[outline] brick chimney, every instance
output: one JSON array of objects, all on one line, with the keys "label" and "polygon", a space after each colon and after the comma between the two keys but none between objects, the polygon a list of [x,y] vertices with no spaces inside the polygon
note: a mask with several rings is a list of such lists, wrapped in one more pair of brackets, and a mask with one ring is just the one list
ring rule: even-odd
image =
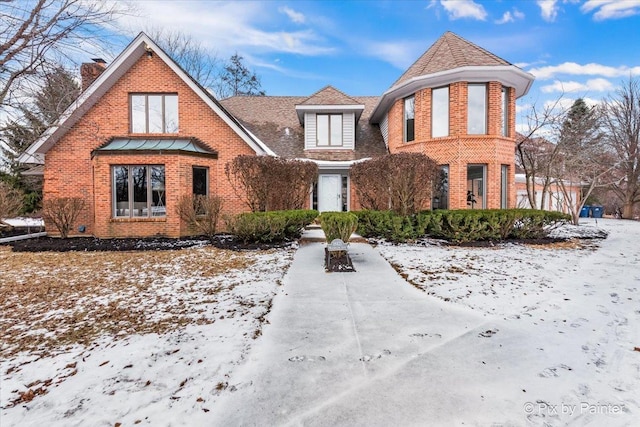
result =
[{"label": "brick chimney", "polygon": [[92,58],[93,63],[83,63],[80,69],[81,73],[82,87],[82,91],[85,91],[89,85],[99,77],[106,67],[106,62],[101,58]]}]

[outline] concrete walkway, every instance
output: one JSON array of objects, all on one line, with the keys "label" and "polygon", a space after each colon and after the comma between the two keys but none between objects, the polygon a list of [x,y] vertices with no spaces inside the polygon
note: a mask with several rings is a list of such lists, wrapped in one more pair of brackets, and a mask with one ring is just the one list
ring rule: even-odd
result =
[{"label": "concrete walkway", "polygon": [[[491,319],[461,307],[456,307],[430,297],[406,283],[386,261],[370,245],[352,242],[350,252],[356,272],[346,273],[325,273],[323,263],[324,243],[302,243],[285,278],[281,293],[277,295],[262,336],[254,345],[245,364],[236,372],[230,382],[238,389],[224,394],[213,411],[213,425],[422,425],[437,422],[440,415],[448,414],[447,423],[453,421],[458,402],[454,398],[444,407],[431,405],[438,393],[437,383],[445,385],[448,380],[447,351],[474,351],[482,346],[487,353],[492,351],[486,339],[478,338],[479,332],[492,328]],[[435,358],[429,354],[455,341],[456,348],[447,350]],[[457,374],[463,378],[465,368]]]}]

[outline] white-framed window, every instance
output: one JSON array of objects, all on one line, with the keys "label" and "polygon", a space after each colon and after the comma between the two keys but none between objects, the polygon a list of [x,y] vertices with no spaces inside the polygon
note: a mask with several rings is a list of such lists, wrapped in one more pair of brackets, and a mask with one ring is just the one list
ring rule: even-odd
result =
[{"label": "white-framed window", "polygon": [[165,171],[165,165],[118,165],[112,167],[113,192],[112,196],[113,206],[113,216],[117,218],[137,218],[166,216]]},{"label": "white-framed window", "polygon": [[415,99],[414,95],[404,99],[403,118],[403,128],[404,142],[412,142],[415,138]]},{"label": "white-framed window", "polygon": [[317,131],[316,142],[317,146],[343,146],[343,114],[316,114],[316,133]]},{"label": "white-framed window", "polygon": [[449,135],[449,86],[443,87],[432,89],[432,137],[443,137]]},{"label": "white-framed window", "polygon": [[509,88],[504,86],[503,85],[501,96],[502,96],[501,100],[502,108],[501,121],[502,135],[508,138],[509,134]]},{"label": "white-framed window", "polygon": [[468,117],[467,130],[468,134],[487,134],[487,85],[483,83],[479,84],[468,84],[468,104],[467,119]]},{"label": "white-framed window", "polygon": [[178,94],[130,94],[131,126],[131,133],[147,133],[151,134],[178,133]]}]

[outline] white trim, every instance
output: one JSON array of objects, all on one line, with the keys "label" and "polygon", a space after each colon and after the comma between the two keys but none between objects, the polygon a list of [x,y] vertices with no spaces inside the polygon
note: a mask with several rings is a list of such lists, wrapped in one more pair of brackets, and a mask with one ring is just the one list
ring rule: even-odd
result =
[{"label": "white trim", "polygon": [[144,33],[140,33],[115,59],[105,70],[65,111],[61,116],[58,124],[47,129],[40,138],[33,143],[17,161],[21,163],[28,163],[37,154],[44,154],[64,136],[68,130],[80,120],[82,116],[106,94],[119,78],[123,76],[137,61],[140,57],[147,54],[148,48],[161,59],[237,134],[258,154],[268,154],[273,153],[265,144],[253,135],[247,132],[245,128],[234,120],[190,77]]},{"label": "white trim", "polygon": [[363,111],[364,111],[365,105],[361,104],[353,105],[354,104],[342,105],[327,104],[325,105],[303,105],[297,104],[295,108],[300,124],[304,125],[305,112],[323,113],[346,112],[358,112],[355,115],[355,123],[357,123]]},{"label": "white trim", "polygon": [[466,82],[475,83],[495,81],[499,82],[506,86],[516,88],[516,99],[527,94],[535,78],[532,74],[528,73],[513,65],[505,65],[503,66],[467,66],[411,78],[392,87],[383,94],[370,117],[370,123],[378,123],[396,100],[404,98],[422,89],[429,87],[437,87],[459,82]]},{"label": "white trim", "polygon": [[337,161],[317,160],[306,158],[297,158],[293,160],[307,161],[317,163],[319,170],[328,169],[334,169],[338,170],[343,169],[348,169],[354,164],[369,160],[372,158],[364,158],[356,160],[342,161]]}]

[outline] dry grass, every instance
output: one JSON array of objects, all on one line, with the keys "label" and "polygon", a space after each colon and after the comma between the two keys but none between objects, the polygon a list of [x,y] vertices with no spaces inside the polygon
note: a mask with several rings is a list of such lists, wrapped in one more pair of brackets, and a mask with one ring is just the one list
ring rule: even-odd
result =
[{"label": "dry grass", "polygon": [[253,254],[225,251],[209,247],[174,251],[120,252],[14,253],[0,246],[0,327],[2,342],[0,357],[8,358],[20,352],[28,352],[35,355],[47,356],[76,344],[87,345],[104,335],[117,338],[133,334],[162,333],[193,322],[208,323],[215,321],[213,317],[203,313],[202,305],[215,303],[219,293],[227,291],[238,283],[224,279],[231,272],[248,268],[255,262]]}]

